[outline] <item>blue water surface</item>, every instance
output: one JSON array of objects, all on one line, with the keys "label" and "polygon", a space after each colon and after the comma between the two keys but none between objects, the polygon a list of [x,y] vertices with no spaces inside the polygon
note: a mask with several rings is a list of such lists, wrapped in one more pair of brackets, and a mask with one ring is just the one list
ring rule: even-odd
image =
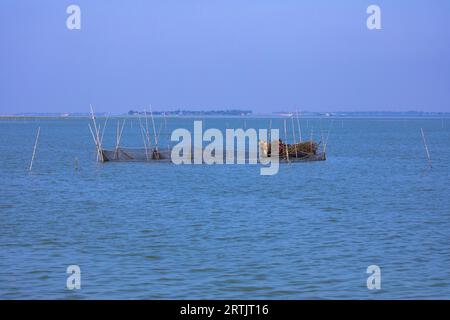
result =
[{"label": "blue water surface", "polygon": [[[259,165],[176,165],[169,163],[97,163],[87,119],[24,119],[0,120],[0,298],[9,299],[307,299],[377,299],[450,299],[450,123],[450,119],[390,118],[301,119],[303,139],[313,136],[315,140],[324,140],[331,125],[326,162],[281,164],[277,176],[261,176]],[[204,118],[204,128],[269,127],[269,118]],[[192,128],[193,118],[157,118],[156,126],[161,132],[159,145],[167,147],[169,132],[178,127]],[[122,139],[122,145],[143,147],[138,119],[127,119]],[[66,267],[79,264],[81,271],[81,290],[66,289]],[[381,290],[367,290],[368,265],[378,265],[381,269]],[[115,144],[116,119],[110,119],[105,132],[104,144],[111,146]],[[28,169],[38,126],[41,131],[32,173]],[[424,130],[430,151],[432,167],[428,163],[420,129]],[[272,127],[278,127],[283,138],[283,119],[273,119]]]}]

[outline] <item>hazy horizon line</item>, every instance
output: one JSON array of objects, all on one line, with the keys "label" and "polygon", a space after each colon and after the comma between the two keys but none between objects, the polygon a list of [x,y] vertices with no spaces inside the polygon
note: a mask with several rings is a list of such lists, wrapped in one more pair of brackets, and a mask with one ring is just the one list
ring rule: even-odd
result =
[{"label": "hazy horizon line", "polygon": [[[254,110],[250,109],[229,108],[225,109],[203,109],[199,110],[193,109],[188,109],[176,108],[178,109],[165,110],[157,109],[151,111],[154,113],[164,113],[185,112],[202,113],[221,112],[240,111],[251,112],[251,115],[263,115],[286,114],[306,114],[330,114],[361,113],[365,114],[376,113],[381,113],[404,114],[408,113],[423,114],[450,114],[450,111],[434,111],[416,110],[394,111],[379,109],[381,110],[351,110],[345,111],[341,110],[335,111],[321,111],[299,110],[279,110],[258,112]],[[31,111],[12,113],[0,113],[0,117],[28,115],[89,115],[91,111],[87,110],[85,111],[76,111],[72,112],[62,111],[41,111],[35,112]],[[131,109],[127,111],[117,112],[104,111],[100,110],[95,110],[95,114],[123,115],[127,115],[130,111],[139,112],[151,112],[148,110]]]}]

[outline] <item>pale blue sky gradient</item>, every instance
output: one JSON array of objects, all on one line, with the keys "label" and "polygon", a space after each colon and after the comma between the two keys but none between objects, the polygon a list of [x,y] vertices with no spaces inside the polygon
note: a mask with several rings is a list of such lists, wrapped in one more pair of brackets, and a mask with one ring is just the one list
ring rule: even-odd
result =
[{"label": "pale blue sky gradient", "polygon": [[[157,110],[244,108],[260,113],[282,110],[340,111],[394,110],[450,111],[450,0],[347,1],[325,0],[306,1],[294,0],[273,1],[263,0],[174,0],[146,1],[93,0],[51,1],[1,0],[0,8],[0,114],[31,112],[86,112],[90,102],[100,111],[119,112],[142,108],[151,103]],[[66,28],[66,6],[77,3],[82,9],[82,30],[72,32]],[[371,4],[379,4],[382,10],[382,31],[371,31],[366,28],[366,7]]]}]

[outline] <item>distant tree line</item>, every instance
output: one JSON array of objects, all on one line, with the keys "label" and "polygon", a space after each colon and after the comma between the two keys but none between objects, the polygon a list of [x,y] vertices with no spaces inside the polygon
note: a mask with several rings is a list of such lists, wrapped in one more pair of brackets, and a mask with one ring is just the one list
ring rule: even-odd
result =
[{"label": "distant tree line", "polygon": [[[203,115],[223,115],[244,116],[252,115],[252,111],[248,110],[233,109],[229,110],[203,110],[199,111],[191,110],[182,110],[178,110],[168,111],[153,111],[153,115],[164,115],[169,116],[192,115],[196,116]],[[130,110],[127,115],[145,115],[145,111]],[[146,112],[149,114],[149,111]]]}]

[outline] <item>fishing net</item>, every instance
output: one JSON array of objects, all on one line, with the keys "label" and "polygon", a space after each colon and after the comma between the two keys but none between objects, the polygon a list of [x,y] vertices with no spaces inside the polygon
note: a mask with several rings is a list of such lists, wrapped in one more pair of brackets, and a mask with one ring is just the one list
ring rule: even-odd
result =
[{"label": "fishing net", "polygon": [[[113,161],[118,162],[146,161],[171,162],[172,160],[171,155],[173,151],[169,148],[160,149],[158,148],[133,148],[120,147],[113,149],[102,149],[101,155],[98,160],[105,162]],[[325,160],[325,154],[322,152],[318,152],[319,148],[319,144],[311,141],[307,141],[296,144],[285,144],[283,143],[279,145],[279,159],[292,161],[301,160]],[[243,158],[245,163],[257,163],[261,157],[272,157],[271,145],[264,142],[260,146],[259,150],[251,152],[248,149],[242,150],[240,154],[236,148],[233,157],[234,161],[238,162],[237,159],[238,156]],[[222,158],[223,163],[227,163],[227,153],[224,149],[222,155],[218,154],[217,157]],[[193,148],[187,157],[194,163],[195,152]],[[202,155],[203,155],[203,149],[195,149]],[[214,150],[211,156],[216,157]],[[273,143],[272,146],[275,147],[278,143]],[[288,157],[286,154],[286,147],[288,151]]]},{"label": "fishing net", "polygon": [[129,148],[125,148],[121,147],[113,150],[107,150],[103,149],[102,152],[103,157],[103,161],[150,161],[155,160],[170,161],[171,151],[167,149],[162,149]]}]

